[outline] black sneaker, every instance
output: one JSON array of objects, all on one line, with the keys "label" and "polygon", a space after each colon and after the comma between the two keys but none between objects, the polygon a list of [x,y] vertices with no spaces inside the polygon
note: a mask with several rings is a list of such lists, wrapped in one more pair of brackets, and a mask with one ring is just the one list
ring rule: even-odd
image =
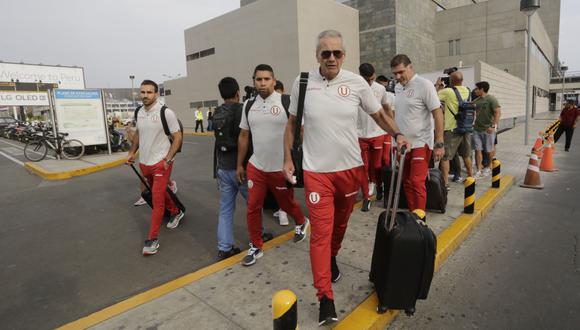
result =
[{"label": "black sneaker", "polygon": [[261,236],[263,242],[266,242],[272,240],[274,237],[275,236],[271,233],[265,232],[263,232]]},{"label": "black sneaker", "polygon": [[370,210],[371,204],[371,203],[370,199],[365,199],[364,201],[363,199],[363,204],[361,208],[361,211],[364,212],[368,212]]},{"label": "black sneaker", "polygon": [[384,196],[383,185],[382,183],[378,183],[376,189],[376,200],[382,200]]},{"label": "black sneaker", "polygon": [[254,245],[250,243],[250,248],[246,257],[244,257],[242,261],[242,265],[247,266],[249,266],[255,264],[257,260],[258,259],[263,256],[263,252],[262,250],[258,248],[253,246]]},{"label": "black sneaker", "polygon": [[296,243],[302,242],[306,237],[308,228],[310,224],[308,218],[304,217],[305,222],[301,225],[297,225],[295,228],[295,234],[293,240]]},{"label": "black sneaker", "polygon": [[319,326],[327,325],[327,324],[338,321],[337,315],[335,310],[334,301],[330,299],[325,296],[324,295],[320,301],[319,316]]},{"label": "black sneaker", "polygon": [[335,256],[331,256],[331,279],[332,283],[336,283],[341,277],[340,271],[337,264]]},{"label": "black sneaker", "polygon": [[225,251],[219,250],[218,253],[218,260],[224,260],[232,256],[240,253],[241,251],[240,249],[236,247],[232,247],[232,249]]}]

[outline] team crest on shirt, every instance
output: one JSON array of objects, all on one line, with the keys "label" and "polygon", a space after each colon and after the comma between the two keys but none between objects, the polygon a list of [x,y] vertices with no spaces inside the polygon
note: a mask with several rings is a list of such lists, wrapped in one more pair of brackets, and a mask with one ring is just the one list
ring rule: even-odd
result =
[{"label": "team crest on shirt", "polygon": [[252,189],[253,187],[253,181],[251,180],[249,180],[247,181],[248,189]]},{"label": "team crest on shirt", "polygon": [[405,93],[408,98],[410,98],[414,96],[414,89],[410,89],[405,92]]},{"label": "team crest on shirt", "polygon": [[342,85],[338,87],[338,94],[343,97],[348,97],[350,95],[351,91],[349,87],[345,85]]},{"label": "team crest on shirt", "polygon": [[320,197],[319,193],[315,192],[311,192],[309,195],[309,200],[312,204],[316,204],[320,201]]},{"label": "team crest on shirt", "polygon": [[278,106],[272,106],[270,110],[270,111],[273,116],[277,116],[279,115],[281,110],[280,109]]},{"label": "team crest on shirt", "polygon": [[155,114],[149,118],[152,118],[150,119],[153,123],[157,123],[160,122],[160,116],[157,114]]}]

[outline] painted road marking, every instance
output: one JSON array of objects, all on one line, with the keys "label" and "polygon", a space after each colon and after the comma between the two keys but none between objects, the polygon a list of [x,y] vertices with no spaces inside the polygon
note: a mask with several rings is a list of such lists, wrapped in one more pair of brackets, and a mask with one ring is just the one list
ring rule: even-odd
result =
[{"label": "painted road marking", "polygon": [[4,148],[0,148],[0,150],[4,152],[13,156],[18,156],[22,155],[22,150],[18,148],[14,147],[2,147]]},{"label": "painted road marking", "polygon": [[24,166],[24,163],[9,155],[5,153],[0,151],[0,155],[1,155],[10,160],[21,166]]}]

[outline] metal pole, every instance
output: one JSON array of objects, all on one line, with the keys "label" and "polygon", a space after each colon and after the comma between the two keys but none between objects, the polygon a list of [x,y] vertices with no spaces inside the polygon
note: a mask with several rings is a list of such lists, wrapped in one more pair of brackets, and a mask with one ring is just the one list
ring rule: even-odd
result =
[{"label": "metal pole", "polygon": [[134,83],[134,78],[136,78],[132,75],[130,75],[131,82],[131,86],[132,102],[133,109],[134,111],[136,107],[135,104],[135,100]]},{"label": "metal pole", "polygon": [[562,97],[561,104],[561,108],[562,110],[565,104],[566,104],[565,93],[565,70],[563,70],[562,73]]},{"label": "metal pole", "polygon": [[100,90],[102,106],[103,113],[103,117],[105,126],[106,137],[108,150],[108,154],[110,155],[112,154],[110,138],[109,129],[107,121],[106,107],[106,103],[104,95],[104,93]]},{"label": "metal pole", "polygon": [[[49,105],[52,123],[52,128],[55,139],[58,135],[58,133],[56,125],[56,120],[55,111],[54,107],[55,107],[54,93],[54,89],[49,90]],[[60,156],[57,152],[56,155],[56,159],[60,160]]]},{"label": "metal pole", "polygon": [[531,34],[531,15],[528,16],[527,39],[527,44],[528,50],[527,48],[526,63],[526,91],[525,95],[526,99],[525,112],[525,133],[524,144],[527,146],[529,143],[529,132],[530,110],[530,73],[531,65],[530,65],[532,41]]}]

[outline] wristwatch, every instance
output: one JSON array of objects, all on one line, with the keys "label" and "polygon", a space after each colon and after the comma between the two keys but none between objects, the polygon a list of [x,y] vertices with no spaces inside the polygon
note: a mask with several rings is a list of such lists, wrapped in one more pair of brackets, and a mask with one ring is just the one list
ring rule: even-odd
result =
[{"label": "wristwatch", "polygon": [[404,136],[402,133],[398,132],[399,133],[395,133],[393,136],[393,138],[396,142],[398,136]]},{"label": "wristwatch", "polygon": [[164,158],[165,163],[170,164],[173,162],[173,159],[167,160],[169,159]]},{"label": "wristwatch", "polygon": [[437,149],[444,148],[444,143],[442,142],[438,142],[434,144],[434,148]]}]

